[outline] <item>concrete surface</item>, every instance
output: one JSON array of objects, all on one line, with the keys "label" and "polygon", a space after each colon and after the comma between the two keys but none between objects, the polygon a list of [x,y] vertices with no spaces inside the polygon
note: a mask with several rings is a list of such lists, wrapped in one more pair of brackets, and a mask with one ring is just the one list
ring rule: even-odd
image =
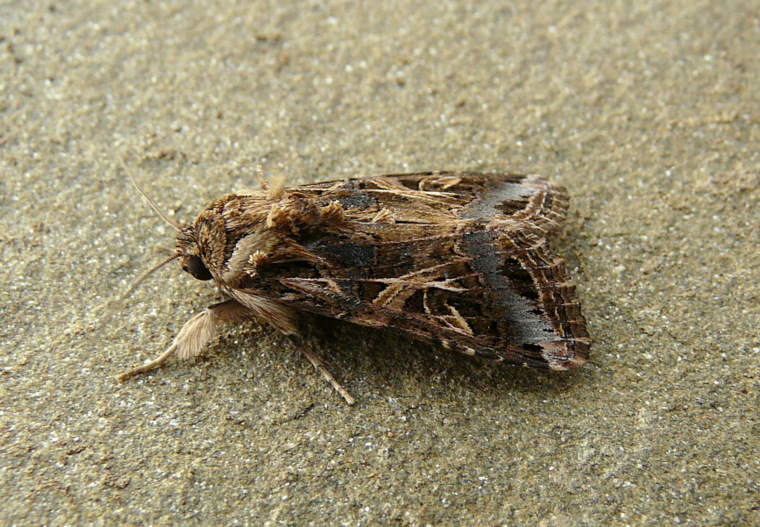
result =
[{"label": "concrete surface", "polygon": [[[0,523],[4,525],[141,524],[312,525],[760,525],[760,421],[758,417],[760,297],[760,11],[755,1],[655,1],[636,4],[591,0],[580,2],[200,2],[0,2],[0,252],[2,256],[0,405]],[[283,175],[293,184],[350,176],[445,168],[539,173],[569,187],[574,207],[558,244],[578,284],[594,341],[593,364],[568,375],[551,375],[475,360],[384,334],[338,325],[318,349],[359,403],[349,409],[286,339],[255,325],[229,327],[197,361],[171,361],[163,370],[119,385],[113,375],[162,351],[185,320],[216,298],[213,290],[171,266],[154,276],[121,303],[106,304],[160,257],[155,247],[173,245],[172,230],[148,209],[114,159],[122,157],[149,193],[179,221],[188,222],[210,200],[227,191],[255,185],[257,162],[268,177]]]}]

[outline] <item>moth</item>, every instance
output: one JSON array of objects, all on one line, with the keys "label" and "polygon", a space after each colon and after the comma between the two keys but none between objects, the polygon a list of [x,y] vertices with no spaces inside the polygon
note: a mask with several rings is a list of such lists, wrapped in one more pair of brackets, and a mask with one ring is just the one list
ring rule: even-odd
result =
[{"label": "moth", "polygon": [[[183,270],[199,280],[212,281],[226,299],[189,319],[162,356],[119,375],[120,380],[159,367],[174,353],[184,359],[198,355],[221,324],[251,319],[267,323],[286,335],[298,335],[300,314],[311,313],[373,328],[384,329],[461,353],[538,368],[563,370],[583,364],[589,357],[590,339],[580,305],[562,259],[551,252],[546,236],[560,225],[566,214],[569,199],[565,190],[536,175],[490,174],[466,172],[429,172],[346,179],[292,187],[266,186],[260,173],[261,188],[226,194],[211,202],[187,227],[167,217],[138,186],[155,211],[178,231],[172,256],[151,271],[175,259]],[[302,348],[307,357],[349,403],[355,402],[307,347]]]}]

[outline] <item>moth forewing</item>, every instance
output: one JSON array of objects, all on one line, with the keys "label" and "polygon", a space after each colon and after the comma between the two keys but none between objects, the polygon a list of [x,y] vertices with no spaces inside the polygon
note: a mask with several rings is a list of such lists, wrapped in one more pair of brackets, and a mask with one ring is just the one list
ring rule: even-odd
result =
[{"label": "moth forewing", "polygon": [[[535,367],[563,370],[587,360],[590,342],[578,300],[562,260],[550,251],[546,237],[566,217],[567,193],[538,176],[457,172],[431,172],[348,179],[287,188],[252,190],[221,196],[204,209],[189,227],[179,228],[174,256],[182,268],[199,279],[212,279],[228,299],[189,320],[162,357],[123,374],[123,378],[160,366],[174,352],[183,357],[197,355],[221,323],[252,318],[270,324],[285,334],[298,334],[298,313],[309,312],[370,327],[383,327],[460,352]],[[353,400],[306,347],[303,352],[350,404]]]}]

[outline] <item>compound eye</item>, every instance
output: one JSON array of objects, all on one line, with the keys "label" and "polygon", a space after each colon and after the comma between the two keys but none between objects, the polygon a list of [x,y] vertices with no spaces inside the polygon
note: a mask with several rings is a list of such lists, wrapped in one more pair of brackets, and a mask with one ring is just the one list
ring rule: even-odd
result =
[{"label": "compound eye", "polygon": [[187,264],[184,270],[191,274],[195,278],[204,281],[209,280],[213,277],[210,272],[203,262],[199,256],[192,256],[187,260]]}]

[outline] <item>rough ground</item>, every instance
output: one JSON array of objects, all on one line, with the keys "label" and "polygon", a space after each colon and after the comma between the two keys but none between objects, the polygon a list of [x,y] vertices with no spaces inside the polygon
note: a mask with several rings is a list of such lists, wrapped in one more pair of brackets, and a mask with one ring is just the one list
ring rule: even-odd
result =
[{"label": "rough ground", "polygon": [[[716,525],[760,525],[760,339],[760,60],[760,12],[755,1],[552,2],[327,2],[109,2],[0,2],[0,13],[0,335],[0,524],[295,524]],[[566,256],[579,287],[594,341],[593,364],[568,375],[549,375],[476,360],[360,328],[338,326],[319,351],[359,403],[350,409],[286,340],[256,325],[230,327],[197,361],[172,361],[159,372],[119,385],[112,375],[163,350],[184,321],[215,298],[212,290],[171,266],[105,313],[97,310],[160,257],[154,248],[173,244],[171,230],[147,208],[114,159],[120,155],[159,204],[184,223],[219,193],[255,185],[257,162],[271,178],[283,174],[291,184],[350,176],[443,168],[540,173],[568,187],[574,208],[556,247]]]}]

